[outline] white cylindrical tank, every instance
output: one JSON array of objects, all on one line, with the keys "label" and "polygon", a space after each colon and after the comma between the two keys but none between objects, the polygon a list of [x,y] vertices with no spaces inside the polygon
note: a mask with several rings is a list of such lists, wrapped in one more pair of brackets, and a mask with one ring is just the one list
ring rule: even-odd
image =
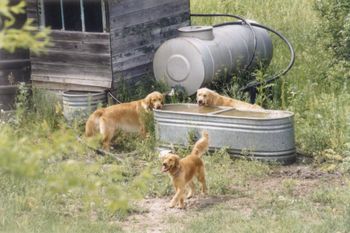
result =
[{"label": "white cylindrical tank", "polygon": [[[177,86],[181,86],[186,90],[187,94],[191,95],[208,82],[212,81],[215,76],[222,72],[226,72],[229,74],[246,69],[252,69],[258,65],[266,66],[271,62],[273,51],[273,47],[271,39],[267,31],[257,27],[252,27],[255,33],[246,25],[229,25],[220,27],[202,26],[192,26],[184,27],[179,29],[179,37],[164,42],[158,49],[155,54],[153,62],[153,67],[155,78],[159,81],[163,81],[172,87]],[[254,45],[254,37],[256,41],[256,51]],[[254,55],[254,61],[251,60]]]}]

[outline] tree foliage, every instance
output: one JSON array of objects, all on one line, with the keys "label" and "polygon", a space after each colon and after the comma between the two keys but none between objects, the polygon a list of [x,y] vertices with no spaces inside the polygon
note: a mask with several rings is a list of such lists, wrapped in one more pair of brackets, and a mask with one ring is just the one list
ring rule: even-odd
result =
[{"label": "tree foliage", "polygon": [[18,4],[12,5],[9,0],[1,0],[0,3],[0,49],[4,49],[10,52],[14,52],[18,48],[30,48],[31,52],[38,53],[44,49],[50,42],[48,36],[50,32],[48,28],[43,28],[40,30],[33,25],[33,19],[28,19],[19,27],[15,26],[16,20],[16,15],[25,14],[25,1],[21,0]]},{"label": "tree foliage", "polygon": [[329,70],[327,74],[327,78],[333,81],[339,88],[337,89],[346,87],[349,82],[350,78],[350,1],[346,0],[318,0],[315,5],[322,19],[321,24],[319,28],[320,37],[327,38],[325,44],[326,48],[328,48],[331,53],[333,58],[330,64]]},{"label": "tree foliage", "polygon": [[321,18],[322,16],[322,25],[321,30],[326,33],[330,36],[330,40],[328,42],[328,46],[335,54],[338,59],[350,60],[350,1],[346,0],[318,0],[316,3],[316,8],[320,13]]}]

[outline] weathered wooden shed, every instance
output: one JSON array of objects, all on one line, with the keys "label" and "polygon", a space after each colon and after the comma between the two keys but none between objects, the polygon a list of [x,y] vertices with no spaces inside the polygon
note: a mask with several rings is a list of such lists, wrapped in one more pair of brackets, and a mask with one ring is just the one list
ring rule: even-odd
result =
[{"label": "weathered wooden shed", "polygon": [[52,29],[51,37],[53,43],[46,52],[40,55],[31,54],[31,78],[33,85],[50,89],[97,91],[115,87],[121,79],[134,82],[150,75],[152,71],[152,61],[155,50],[166,40],[175,36],[179,27],[186,26],[190,24],[190,17],[189,0],[27,0],[27,16],[33,19],[39,27],[46,26]]},{"label": "weathered wooden shed", "polygon": [[[9,110],[14,108],[15,104],[15,99],[18,86],[20,82],[28,83],[30,80],[30,70],[29,49],[19,49],[19,48],[12,52],[7,51],[3,49],[0,49],[0,119],[2,114],[1,110]],[[26,20],[26,14],[16,14],[14,16],[16,20],[14,25],[12,25],[12,28],[18,29],[22,27]],[[10,0],[10,6],[18,4],[21,0]],[[2,26],[0,22],[0,30],[2,30]]]}]

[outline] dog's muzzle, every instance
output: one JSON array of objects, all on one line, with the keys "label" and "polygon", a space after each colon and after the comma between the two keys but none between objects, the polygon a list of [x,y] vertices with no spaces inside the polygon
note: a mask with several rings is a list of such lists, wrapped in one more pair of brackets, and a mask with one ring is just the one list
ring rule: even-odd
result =
[{"label": "dog's muzzle", "polygon": [[197,102],[199,106],[204,106],[205,105],[203,100],[198,100]]},{"label": "dog's muzzle", "polygon": [[169,171],[170,167],[168,167],[168,166],[165,162],[164,164],[163,162],[161,171],[165,173],[165,172]]}]

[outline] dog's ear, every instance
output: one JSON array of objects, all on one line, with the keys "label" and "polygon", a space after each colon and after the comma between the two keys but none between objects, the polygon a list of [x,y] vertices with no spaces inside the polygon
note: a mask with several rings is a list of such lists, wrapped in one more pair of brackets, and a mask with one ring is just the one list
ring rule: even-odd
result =
[{"label": "dog's ear", "polygon": [[167,157],[171,152],[171,150],[163,149],[165,150],[161,150],[159,153],[159,158],[162,160],[166,159]]},{"label": "dog's ear", "polygon": [[152,94],[148,94],[150,95],[147,95],[146,99],[146,103],[149,108],[150,108],[154,107],[152,105]]},{"label": "dog's ear", "polygon": [[207,94],[207,98],[206,99],[207,105],[211,106],[212,104],[213,106],[215,96],[214,96],[213,92],[209,91],[205,94]]},{"label": "dog's ear", "polygon": [[153,105],[152,107],[152,100],[151,102],[152,97],[150,93],[149,95],[146,96],[143,100],[142,104],[144,109],[147,110],[152,109]]},{"label": "dog's ear", "polygon": [[174,156],[175,160],[175,167],[178,168],[179,167],[180,157],[177,155]]}]

